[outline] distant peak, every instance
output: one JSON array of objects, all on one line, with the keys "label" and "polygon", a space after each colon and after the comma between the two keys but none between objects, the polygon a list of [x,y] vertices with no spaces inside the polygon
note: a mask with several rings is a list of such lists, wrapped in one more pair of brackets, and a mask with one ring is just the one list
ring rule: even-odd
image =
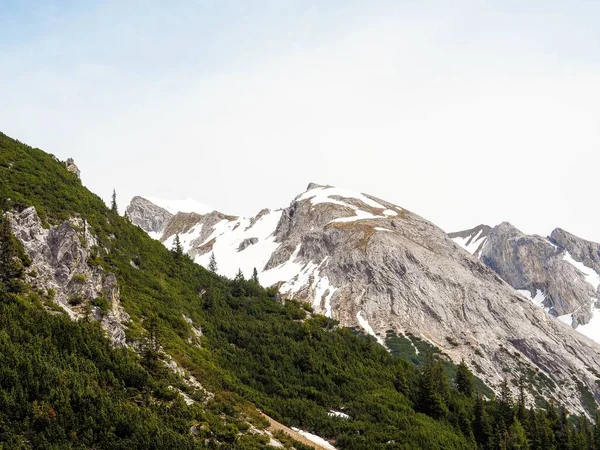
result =
[{"label": "distant peak", "polygon": [[313,189],[320,188],[333,187],[329,185],[322,185],[317,183],[311,182],[307,185],[306,191],[309,191]]}]

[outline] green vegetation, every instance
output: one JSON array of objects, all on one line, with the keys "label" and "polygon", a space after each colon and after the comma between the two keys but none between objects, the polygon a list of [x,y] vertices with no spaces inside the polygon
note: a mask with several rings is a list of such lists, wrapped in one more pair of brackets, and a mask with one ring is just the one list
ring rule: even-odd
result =
[{"label": "green vegetation", "polygon": [[[313,314],[308,306],[290,300],[284,305],[276,301],[275,290],[265,290],[254,280],[245,280],[241,274],[231,281],[195,265],[176,245],[172,252],[153,240],[84,187],[57,159],[0,134],[0,206],[5,212],[34,205],[46,226],[54,226],[72,217],[85,218],[98,243],[91,263],[117,276],[122,305],[132,318],[126,335],[140,344],[140,353],[111,347],[96,323],[86,320],[72,322],[63,314],[48,313],[43,306],[52,300],[30,290],[23,280],[28,261],[18,243],[10,234],[5,220],[0,230],[0,249],[10,256],[0,258],[0,448],[173,448],[217,448],[250,449],[265,448],[265,437],[249,433],[249,422],[260,428],[262,422],[252,404],[277,420],[335,441],[337,449],[587,449],[600,444],[600,434],[585,419],[566,420],[566,413],[551,406],[535,412],[524,407],[524,398],[512,399],[506,389],[497,399],[482,401],[481,392],[491,398],[491,392],[478,383],[466,366],[455,367],[430,345],[415,338],[387,337],[393,356],[372,339],[338,327],[334,320]],[[215,395],[212,399],[186,385],[160,362],[163,350]],[[347,420],[329,416],[330,409],[342,410],[351,417]],[[188,407],[176,390],[181,390],[198,402]],[[105,299],[79,299],[108,310]],[[199,346],[187,319],[203,332]]]}]

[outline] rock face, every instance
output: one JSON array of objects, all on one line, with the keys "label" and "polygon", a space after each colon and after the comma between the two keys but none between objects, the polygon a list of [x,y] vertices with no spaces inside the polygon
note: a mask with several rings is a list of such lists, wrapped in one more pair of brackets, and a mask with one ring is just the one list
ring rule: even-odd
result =
[{"label": "rock face", "polygon": [[[32,262],[28,276],[30,284],[49,293],[53,300],[68,313],[71,318],[78,319],[89,313],[97,320],[101,321],[103,327],[116,346],[126,345],[124,324],[130,319],[120,306],[119,290],[116,278],[113,274],[105,273],[101,267],[89,265],[92,249],[97,249],[97,241],[87,223],[83,219],[75,218],[47,230],[43,227],[34,207],[30,207],[19,213],[10,213],[9,217],[13,233],[23,244]],[[104,311],[93,303],[100,303],[97,299],[102,299],[102,303],[109,306]]]},{"label": "rock face", "polygon": [[166,225],[171,219],[174,216],[166,210],[141,197],[136,196],[131,201],[126,210],[126,214],[134,224],[139,226],[146,231],[150,233],[161,233]]},{"label": "rock face", "polygon": [[69,158],[65,163],[67,170],[77,175],[79,178],[81,173],[80,170],[72,158]]},{"label": "rock face", "polygon": [[[577,237],[561,229],[556,229],[546,238],[536,235],[526,235],[510,224],[505,222],[490,230],[483,244],[473,253],[498,274],[502,279],[543,308],[551,315],[557,317],[576,328],[590,324],[593,320],[598,307],[600,278],[600,245]],[[599,341],[600,327],[594,322],[592,326],[579,328],[583,333]],[[460,237],[473,235],[475,229],[448,235],[460,244]]]},{"label": "rock face", "polygon": [[[582,394],[589,391],[600,399],[600,391],[595,374],[600,372],[600,347],[565,324],[554,319],[514,290],[489,267],[454,243],[445,232],[426,220],[400,207],[368,195],[354,193],[328,186],[310,185],[307,191],[295,198],[286,209],[262,212],[254,218],[231,217],[216,213],[201,215],[197,223],[179,235],[185,250],[199,263],[206,267],[213,252],[221,274],[233,277],[239,268],[248,278],[256,266],[261,284],[278,286],[282,296],[307,301],[319,312],[339,320],[342,326],[361,328],[384,344],[387,331],[418,336],[439,347],[457,362],[463,357],[491,386],[498,386],[507,375],[529,374],[532,395],[540,394],[566,405],[573,411],[583,411]],[[477,231],[490,239],[493,233],[490,228],[482,227]],[[174,236],[162,235],[161,239],[169,247]],[[583,383],[580,387],[573,379],[574,374]],[[480,250],[485,253],[489,240]]]}]

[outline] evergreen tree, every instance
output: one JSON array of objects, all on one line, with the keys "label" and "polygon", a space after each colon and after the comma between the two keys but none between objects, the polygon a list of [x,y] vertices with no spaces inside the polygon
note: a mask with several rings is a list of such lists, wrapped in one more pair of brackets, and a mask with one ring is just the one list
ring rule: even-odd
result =
[{"label": "evergreen tree", "polygon": [[259,284],[258,272],[257,271],[256,267],[254,267],[252,276],[251,280],[257,284]]},{"label": "evergreen tree", "polygon": [[208,270],[213,273],[217,273],[218,268],[216,259],[213,251],[211,254],[208,266]]},{"label": "evergreen tree", "polygon": [[560,409],[558,420],[555,426],[555,434],[556,446],[557,450],[571,450],[571,436],[570,434],[568,417],[566,408],[562,407]]},{"label": "evergreen tree", "polygon": [[526,434],[525,430],[517,418],[515,418],[513,422],[508,431],[507,438],[507,450],[529,450],[530,448]]},{"label": "evergreen tree", "polygon": [[180,261],[183,257],[184,251],[183,253],[183,248],[180,240],[179,233],[177,233],[174,240],[172,248],[172,251],[175,256],[176,259]]},{"label": "evergreen tree", "polygon": [[23,287],[22,279],[24,275],[24,267],[19,257],[19,253],[16,240],[12,235],[10,222],[8,216],[4,215],[0,221],[0,288],[4,287],[5,291],[16,293],[21,291]]},{"label": "evergreen tree", "polygon": [[118,213],[118,209],[117,200],[116,191],[114,188],[113,190],[111,202],[111,211],[115,213]]},{"label": "evergreen tree", "polygon": [[525,392],[525,379],[522,375],[519,379],[519,395],[517,401],[516,415],[520,423],[527,429],[528,425],[527,419],[526,399]]},{"label": "evergreen tree", "polygon": [[461,393],[470,398],[473,395],[474,387],[471,373],[463,358],[459,364],[455,380],[456,389]]},{"label": "evergreen tree", "polygon": [[496,399],[497,419],[502,420],[506,426],[510,426],[513,422],[514,412],[513,400],[507,378],[506,380],[505,378],[501,385],[500,396]]},{"label": "evergreen tree", "polygon": [[246,281],[242,271],[239,269],[233,281],[233,287],[232,294],[237,297],[241,297],[246,295]]},{"label": "evergreen tree", "polygon": [[428,352],[423,369],[419,375],[417,408],[422,412],[432,417],[439,419],[447,416],[448,412],[447,402],[449,394],[448,384],[441,363]]},{"label": "evergreen tree", "polygon": [[148,334],[143,347],[143,359],[145,364],[152,372],[156,372],[159,367],[159,352],[161,344],[161,336],[159,328],[158,319],[155,313],[150,312],[144,322],[144,326]]},{"label": "evergreen tree", "polygon": [[600,411],[597,410],[596,413],[595,418],[595,422],[593,430],[593,446],[594,450],[600,450]]},{"label": "evergreen tree", "polygon": [[482,397],[478,395],[475,401],[474,410],[473,431],[476,442],[479,444],[480,448],[489,448],[489,442],[493,432],[492,425]]}]

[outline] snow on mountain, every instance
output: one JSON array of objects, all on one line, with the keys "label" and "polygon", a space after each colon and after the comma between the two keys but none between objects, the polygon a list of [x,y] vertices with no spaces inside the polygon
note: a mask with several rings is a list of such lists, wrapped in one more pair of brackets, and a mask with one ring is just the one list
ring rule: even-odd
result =
[{"label": "snow on mountain", "polygon": [[[508,223],[504,223],[496,227],[487,229],[483,226],[461,232],[448,234],[459,245],[478,257],[521,294],[552,316],[574,328],[579,332],[600,343],[600,308],[598,310],[600,278],[600,247],[595,243],[585,241],[559,229],[554,230],[550,237],[524,234]],[[571,251],[575,252],[576,258],[572,256]]]},{"label": "snow on mountain", "polygon": [[[571,313],[578,324],[594,323],[595,317],[588,301],[596,294],[582,271],[562,259],[561,243],[541,238],[528,238],[506,223],[492,229],[483,225],[454,235],[455,243],[438,227],[405,209],[372,196],[327,186],[312,184],[284,209],[264,210],[250,218],[230,216],[217,211],[201,214],[179,212],[174,214],[139,197],[128,209],[130,219],[148,232],[161,233],[160,241],[170,248],[178,233],[183,249],[198,263],[207,266],[213,253],[220,274],[233,278],[239,269],[249,279],[255,267],[262,286],[276,286],[283,298],[294,298],[311,304],[315,312],[334,318],[343,326],[365,331],[383,345],[389,332],[416,336],[438,347],[457,362],[462,359],[480,369],[480,375],[492,386],[500,385],[505,373],[540,373],[562,386],[560,390],[553,389],[542,377],[532,389],[567,406],[573,411],[583,411],[581,397],[572,393],[581,388],[572,379],[574,372],[588,390],[600,396],[594,370],[600,373],[600,348],[565,324],[548,316]],[[584,249],[569,251],[574,259],[590,267]],[[503,277],[510,273],[510,284],[523,291],[521,295],[499,278],[490,267]],[[555,266],[548,268],[537,262],[535,255],[541,255]],[[458,246],[457,242],[485,261],[487,266]],[[586,308],[575,309],[583,305],[578,296],[586,294]],[[570,242],[571,237],[565,234],[562,238]]]},{"label": "snow on mountain", "polygon": [[479,257],[483,249],[490,231],[491,231],[491,227],[484,225],[480,225],[472,229],[454,233],[449,233],[449,237],[461,247],[470,253],[478,257]]}]

